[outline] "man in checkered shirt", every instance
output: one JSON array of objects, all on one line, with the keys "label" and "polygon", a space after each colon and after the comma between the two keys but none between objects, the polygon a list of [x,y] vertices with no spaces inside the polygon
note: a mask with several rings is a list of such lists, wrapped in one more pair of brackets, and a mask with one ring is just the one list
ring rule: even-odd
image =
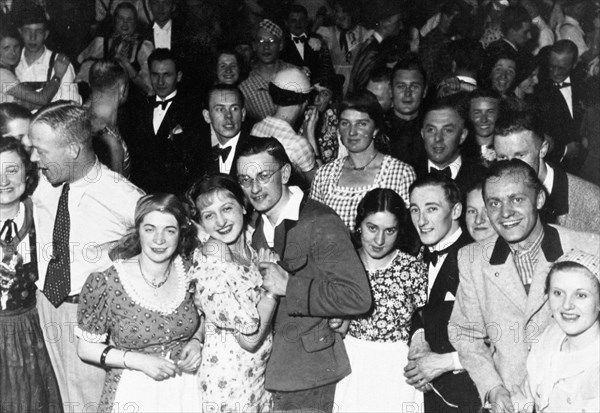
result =
[{"label": "man in checkered shirt", "polygon": [[294,67],[280,71],[269,85],[269,94],[277,106],[273,116],[268,116],[252,128],[251,135],[259,137],[274,137],[282,144],[300,179],[305,186],[309,188],[318,165],[314,154],[318,152],[315,141],[311,142],[303,136],[296,133],[293,127],[303,115],[308,103],[309,94],[312,89],[308,78],[304,72]]}]

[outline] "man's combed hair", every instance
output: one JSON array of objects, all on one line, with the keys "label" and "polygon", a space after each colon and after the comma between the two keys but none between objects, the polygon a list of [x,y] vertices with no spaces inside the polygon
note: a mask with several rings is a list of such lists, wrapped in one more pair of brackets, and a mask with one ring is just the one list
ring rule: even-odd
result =
[{"label": "man's combed hair", "polygon": [[58,135],[63,137],[67,143],[77,142],[83,145],[91,145],[91,123],[89,113],[85,108],[70,101],[58,101],[40,109],[32,119],[30,124],[41,123],[46,124],[56,131]]},{"label": "man's combed hair", "polygon": [[205,95],[203,102],[203,109],[209,110],[210,99],[213,94],[226,92],[230,92],[235,93],[240,101],[241,107],[244,107],[245,103],[244,97],[242,93],[238,87],[234,85],[220,83],[212,86]]},{"label": "man's combed hair", "polygon": [[125,69],[114,59],[107,59],[105,60],[100,60],[96,62],[91,66],[89,74],[89,81],[91,89],[101,91],[111,89],[121,83],[125,84],[129,81],[129,77]]},{"label": "man's combed hair", "polygon": [[460,190],[454,180],[448,177],[438,174],[428,174],[419,178],[412,183],[409,188],[409,194],[411,194],[415,189],[428,186],[437,186],[443,189],[445,197],[452,206],[462,202],[462,196]]},{"label": "man's combed hair", "polygon": [[511,29],[516,31],[520,29],[523,23],[527,22],[531,22],[531,18],[529,14],[525,8],[521,6],[511,6],[506,8],[503,14],[501,22],[501,31],[505,36]]},{"label": "man's combed hair", "polygon": [[516,158],[515,159],[498,161],[493,163],[487,171],[483,182],[482,191],[484,198],[486,197],[486,187],[489,181],[497,181],[497,180],[507,175],[511,175],[515,182],[524,182],[529,186],[534,189],[536,193],[545,191],[543,184],[538,177],[536,171],[526,163]]},{"label": "man's combed hair", "polygon": [[156,62],[160,62],[170,60],[174,62],[176,71],[179,71],[179,63],[175,54],[171,50],[164,48],[156,48],[150,55],[147,60],[148,64],[148,67],[151,67],[152,63]]},{"label": "man's combed hair", "polygon": [[[248,140],[239,148],[239,158],[246,156],[256,155],[262,153],[266,153],[270,155],[281,165],[288,164],[292,164],[283,146],[276,138],[272,137],[262,138],[263,137],[250,136]],[[238,172],[243,173],[243,170]]]},{"label": "man's combed hair", "polygon": [[392,81],[397,72],[401,70],[408,71],[416,71],[420,73],[423,79],[423,86],[425,87],[427,84],[427,76],[424,68],[418,54],[411,52],[404,55],[404,57],[400,59],[392,69],[391,77]]},{"label": "man's combed hair", "polygon": [[522,100],[515,97],[508,97],[501,100],[499,106],[499,115],[495,125],[495,134],[501,136],[505,136],[509,134],[527,131],[531,131],[537,140],[544,141],[544,135],[542,130],[536,119],[534,108]]},{"label": "man's combed hair", "polygon": [[562,39],[554,43],[551,47],[551,52],[558,54],[570,54],[572,57],[572,62],[577,62],[579,56],[578,53],[578,49],[576,45],[573,41],[566,39]]}]

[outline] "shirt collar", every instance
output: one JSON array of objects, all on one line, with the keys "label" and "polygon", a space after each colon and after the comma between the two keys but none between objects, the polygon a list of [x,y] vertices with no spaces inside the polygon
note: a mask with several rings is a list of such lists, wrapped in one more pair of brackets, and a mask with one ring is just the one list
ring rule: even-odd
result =
[{"label": "shirt collar", "polygon": [[542,240],[544,236],[544,233],[543,228],[542,230],[538,236],[535,240],[527,249],[523,250],[517,249],[513,247],[513,246],[509,244],[509,248],[513,254],[524,254],[528,253],[532,255],[532,258],[536,256],[539,249],[541,245]]},{"label": "shirt collar", "polygon": [[102,165],[97,157],[96,157],[94,165],[89,169],[85,176],[81,178],[74,182],[70,183],[69,193],[69,197],[70,203],[74,203],[73,204],[78,206],[89,185],[94,183],[98,181],[103,173],[107,172],[106,170],[102,170]]},{"label": "shirt collar", "polygon": [[[459,155],[452,163],[447,166],[450,167],[450,168],[452,176],[450,178],[455,179],[462,165],[462,157],[459,153]],[[435,164],[428,159],[428,166],[427,170],[429,171],[431,168],[438,169],[444,169]]]},{"label": "shirt collar", "polygon": [[[22,201],[19,204],[19,208],[17,214],[12,218],[11,218],[14,223],[16,224],[19,230],[22,226],[24,222],[25,216],[25,207]],[[0,219],[0,223],[4,223],[7,219]]]},{"label": "shirt collar", "polygon": [[[288,187],[290,192],[290,196],[277,221],[273,226],[274,228],[281,224],[285,220],[298,221],[300,208],[304,195],[302,191],[299,187],[295,186]],[[270,221],[267,216],[263,216],[263,220],[267,225],[271,225]]]},{"label": "shirt collar", "polygon": [[516,51],[518,51],[518,50],[517,46],[505,38],[502,39],[507,43]]},{"label": "shirt collar", "polygon": [[383,41],[384,40],[382,36],[376,31],[373,32],[373,36],[377,41],[377,42],[381,44]]},{"label": "shirt collar", "polygon": [[453,244],[459,239],[462,234],[462,230],[460,226],[451,234],[446,234],[446,236],[436,244],[430,248],[429,246],[430,251],[441,251],[447,248]]},{"label": "shirt collar", "polygon": [[161,28],[156,22],[153,24],[153,29],[156,30],[166,31],[170,31],[172,27],[172,19],[168,19],[170,20]]},{"label": "shirt collar", "polygon": [[547,163],[545,163],[547,173],[545,178],[543,182],[543,184],[549,194],[551,194],[553,189],[554,177],[554,169]]},{"label": "shirt collar", "polygon": [[465,83],[475,86],[477,86],[477,82],[474,78],[466,76],[457,75],[456,78]]},{"label": "shirt collar", "polygon": [[572,16],[565,15],[564,18],[563,24],[569,24],[575,26],[579,29],[581,30],[581,27],[579,21],[571,17]]},{"label": "shirt collar", "polygon": [[156,95],[155,98],[157,102],[160,102],[168,100],[174,98],[177,94],[177,90],[174,91],[163,99]]},{"label": "shirt collar", "polygon": [[241,134],[241,130],[237,135],[232,138],[231,138],[223,145],[221,145],[218,141],[218,137],[217,140],[219,148],[225,148],[230,147],[234,148],[237,144],[239,140]]},{"label": "shirt collar", "polygon": [[[544,237],[543,235],[541,242],[541,249],[545,257],[548,262],[554,262],[564,253],[562,248],[560,236],[556,228],[548,225],[544,225],[543,230]],[[511,252],[509,244],[502,238],[498,236],[495,242],[494,248],[490,257],[489,262],[492,265],[503,265]]]}]

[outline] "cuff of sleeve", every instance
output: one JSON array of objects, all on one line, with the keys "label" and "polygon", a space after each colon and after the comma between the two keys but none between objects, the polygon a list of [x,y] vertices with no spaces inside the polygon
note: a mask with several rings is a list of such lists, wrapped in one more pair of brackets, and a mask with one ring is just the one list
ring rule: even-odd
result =
[{"label": "cuff of sleeve", "polygon": [[460,361],[458,354],[458,352],[453,352],[452,354],[453,362],[454,374],[457,374],[463,371],[464,371],[464,369]]},{"label": "cuff of sleeve", "polygon": [[82,330],[79,326],[75,326],[74,333],[76,337],[90,343],[106,343],[108,338],[108,333],[101,334],[97,334]]}]

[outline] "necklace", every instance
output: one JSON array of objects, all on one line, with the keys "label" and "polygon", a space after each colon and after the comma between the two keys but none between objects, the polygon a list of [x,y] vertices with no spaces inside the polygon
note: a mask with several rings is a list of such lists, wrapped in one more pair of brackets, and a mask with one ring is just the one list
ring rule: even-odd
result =
[{"label": "necklace", "polygon": [[362,171],[366,169],[377,157],[379,153],[377,151],[374,155],[364,166],[360,167],[356,167],[350,156],[348,156],[348,160],[352,169],[356,171]]},{"label": "necklace", "polygon": [[144,273],[142,269],[140,260],[138,258],[138,266],[143,279],[147,285],[154,289],[154,296],[158,296],[158,289],[164,285],[168,279],[170,275],[171,270],[171,266],[170,264],[163,274],[164,278],[163,280],[157,283],[154,282],[148,279]]}]

